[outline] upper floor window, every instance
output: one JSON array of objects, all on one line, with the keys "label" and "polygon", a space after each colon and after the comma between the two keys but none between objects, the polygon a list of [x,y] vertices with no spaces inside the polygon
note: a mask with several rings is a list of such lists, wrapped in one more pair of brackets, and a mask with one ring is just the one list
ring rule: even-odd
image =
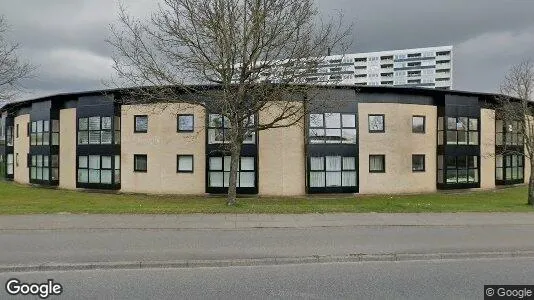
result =
[{"label": "upper floor window", "polygon": [[[210,145],[211,144],[228,143],[228,136],[230,127],[230,123],[227,117],[220,114],[209,114],[208,127],[208,140]],[[254,116],[250,116],[246,121],[246,125],[249,129],[245,134],[244,138],[243,143],[250,144],[255,144],[255,133],[253,127],[255,123],[255,119]]]},{"label": "upper floor window", "polygon": [[[31,123],[30,140],[30,145],[34,146],[43,145],[50,145],[50,120],[38,120],[40,121],[35,121]],[[59,145],[59,124],[57,124],[57,135],[55,136],[57,139],[53,141],[58,143],[55,145]]]},{"label": "upper floor window", "polygon": [[368,116],[368,123],[369,131],[370,133],[379,132],[385,132],[385,116],[383,115],[371,114],[369,115]]},{"label": "upper floor window", "polygon": [[502,120],[496,120],[496,145],[523,145],[523,130],[522,125],[520,121],[515,121],[505,122]]},{"label": "upper floor window", "polygon": [[425,116],[413,116],[412,119],[412,132],[415,133],[425,133]]},{"label": "upper floor window", "polygon": [[478,145],[479,141],[478,123],[478,119],[474,118],[462,117],[448,117],[447,120],[447,135],[446,133],[447,144],[468,145]]},{"label": "upper floor window", "polygon": [[327,113],[322,114],[310,114],[309,119],[309,143],[347,143],[352,144],[356,143],[356,118],[355,114]]},{"label": "upper floor window", "polygon": [[104,117],[94,116],[96,117],[83,118],[79,118],[78,123],[78,144],[112,144],[112,117]]},{"label": "upper floor window", "polygon": [[148,129],[148,116],[146,115],[138,115],[134,116],[134,132],[137,133],[147,133]]},{"label": "upper floor window", "polygon": [[190,114],[182,114],[177,116],[177,131],[180,132],[193,132],[194,130],[194,115]]}]

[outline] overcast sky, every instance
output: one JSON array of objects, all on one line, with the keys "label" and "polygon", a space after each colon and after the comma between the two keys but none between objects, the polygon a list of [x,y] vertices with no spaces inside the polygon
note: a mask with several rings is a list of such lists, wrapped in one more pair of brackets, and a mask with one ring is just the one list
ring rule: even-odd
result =
[{"label": "overcast sky", "polygon": [[[342,9],[347,20],[354,23],[352,52],[363,52],[445,45],[454,45],[454,89],[489,92],[496,91],[503,76],[510,66],[527,58],[534,59],[534,0],[316,0],[325,16]],[[69,92],[105,88],[101,81],[108,79],[113,73],[110,56],[111,50],[105,40],[109,35],[109,25],[117,20],[117,2],[113,0],[0,0],[0,14],[4,15],[11,27],[10,37],[21,44],[21,55],[39,67],[37,77],[25,83],[30,93],[24,97],[28,98],[62,92]],[[133,15],[146,16],[155,6],[155,0],[124,0]]]}]

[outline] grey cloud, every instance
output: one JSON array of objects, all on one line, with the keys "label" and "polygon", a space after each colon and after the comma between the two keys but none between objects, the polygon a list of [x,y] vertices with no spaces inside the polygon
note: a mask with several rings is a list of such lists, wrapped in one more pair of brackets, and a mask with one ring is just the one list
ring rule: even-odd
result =
[{"label": "grey cloud", "polygon": [[[355,23],[351,52],[361,52],[443,45],[455,45],[455,89],[482,91],[497,91],[499,82],[509,66],[534,54],[534,17],[534,1],[526,0],[446,0],[377,0],[369,1],[341,0],[317,0],[322,16],[331,15],[339,10],[343,11],[347,21]],[[22,1],[0,0],[0,7],[12,27],[11,37],[22,44],[22,54],[40,67],[38,77],[26,82],[26,86],[34,92],[28,96],[51,93],[105,88],[101,81],[113,75],[108,63],[111,50],[105,41],[109,34],[109,25],[116,20],[117,2],[108,0],[46,0],[26,0]],[[125,1],[132,13],[139,16],[145,16],[157,5],[151,0],[131,0]]]}]

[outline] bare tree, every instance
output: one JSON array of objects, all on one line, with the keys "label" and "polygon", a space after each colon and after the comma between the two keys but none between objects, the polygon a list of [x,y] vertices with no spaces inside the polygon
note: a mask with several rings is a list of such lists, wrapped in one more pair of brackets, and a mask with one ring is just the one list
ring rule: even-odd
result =
[{"label": "bare tree", "polygon": [[[534,65],[531,60],[526,60],[516,65],[512,66],[501,85],[501,93],[503,96],[499,98],[496,114],[498,119],[503,121],[507,128],[504,133],[503,142],[503,150],[501,154],[513,154],[523,156],[529,160],[531,169],[529,180],[528,193],[528,204],[534,205],[534,101]],[[520,138],[511,139],[513,131]]]},{"label": "bare tree", "polygon": [[[321,64],[330,50],[345,47],[352,26],[343,26],[342,17],[324,22],[319,19],[316,6],[312,0],[163,0],[158,9],[147,22],[131,17],[121,4],[119,24],[111,27],[112,35],[109,42],[114,48],[114,67],[118,75],[118,86],[135,87],[124,100],[130,103],[171,102],[176,101],[200,105],[223,116],[218,122],[227,123],[224,138],[224,150],[231,155],[231,164],[227,203],[231,205],[236,203],[237,170],[243,141],[258,131],[295,125],[302,121],[310,107],[308,100],[310,91],[315,88],[307,82],[321,82]],[[259,113],[268,114],[268,118],[258,118]]]},{"label": "bare tree", "polygon": [[8,26],[3,16],[0,16],[0,102],[13,100],[17,93],[21,91],[21,81],[31,76],[32,72],[34,71],[34,67],[27,62],[21,60],[17,54],[19,48],[19,44],[8,41],[6,37]]}]

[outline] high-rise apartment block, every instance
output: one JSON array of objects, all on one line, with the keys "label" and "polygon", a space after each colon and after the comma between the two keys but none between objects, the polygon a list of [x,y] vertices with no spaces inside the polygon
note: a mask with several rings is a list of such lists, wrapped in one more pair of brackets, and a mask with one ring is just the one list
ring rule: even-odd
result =
[{"label": "high-rise apartment block", "polygon": [[327,56],[324,63],[320,65],[315,74],[306,77],[306,82],[329,83],[335,83],[343,85],[395,86],[402,87],[420,87],[444,89],[451,89],[453,82],[453,46],[444,46],[442,47],[433,47],[363,53],[359,53]]}]

